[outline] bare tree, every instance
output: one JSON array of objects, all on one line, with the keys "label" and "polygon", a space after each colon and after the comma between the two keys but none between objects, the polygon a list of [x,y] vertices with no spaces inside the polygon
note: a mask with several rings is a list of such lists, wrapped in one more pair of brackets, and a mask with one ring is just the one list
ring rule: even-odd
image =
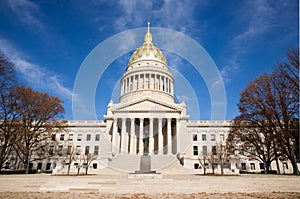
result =
[{"label": "bare tree", "polygon": [[[280,63],[275,66],[279,69],[269,75],[266,74],[250,82],[241,94],[240,101],[238,105],[240,114],[235,120],[236,125],[232,128],[236,128],[236,126],[246,124],[244,129],[232,129],[232,133],[242,132],[236,136],[238,141],[247,142],[248,140],[248,148],[254,150],[255,153],[249,153],[250,155],[265,156],[263,162],[266,164],[274,158],[277,160],[281,156],[287,157],[292,163],[294,174],[299,174],[299,172],[296,161],[295,152],[299,147],[299,125],[296,125],[299,121],[299,50],[289,50],[287,56],[289,61]],[[262,155],[262,151],[267,154]],[[279,150],[279,154],[275,152]],[[247,139],[247,136],[252,139]]]},{"label": "bare tree", "polygon": [[212,174],[215,174],[215,169],[218,164],[218,159],[216,151],[216,146],[213,146],[211,152],[206,156],[207,160],[211,166],[212,170]]},{"label": "bare tree", "polygon": [[62,101],[55,97],[50,96],[46,93],[42,93],[34,91],[28,87],[16,87],[13,93],[17,96],[18,103],[22,105],[22,108],[17,110],[17,114],[21,117],[18,122],[18,127],[17,132],[18,136],[14,146],[16,152],[21,161],[23,162],[26,169],[27,174],[29,170],[29,164],[31,161],[44,159],[48,157],[47,153],[49,145],[49,141],[54,133],[58,132],[64,129],[66,121],[59,120],[64,112],[64,108],[61,106]]},{"label": "bare tree", "polygon": [[224,175],[224,165],[226,164],[229,157],[230,153],[228,149],[229,148],[224,145],[226,144],[223,144],[220,142],[216,144],[216,154],[218,161],[219,166],[220,164],[221,174],[222,175]]},{"label": "bare tree", "polygon": [[207,174],[206,171],[208,163],[207,156],[206,155],[204,156],[198,156],[198,159],[200,164],[203,169],[203,174],[206,175]]},{"label": "bare tree", "polygon": [[2,52],[0,52],[0,171],[8,160],[11,153],[13,149],[13,144],[15,140],[16,124],[16,120],[19,118],[15,111],[21,106],[16,103],[17,101],[16,97],[13,95],[11,93],[12,88],[16,86],[17,84],[15,72],[15,67],[13,63],[8,60]]},{"label": "bare tree", "polygon": [[97,157],[90,153],[86,154],[85,154],[84,158],[85,157],[84,163],[85,169],[85,174],[87,175],[88,174],[88,170],[90,166],[90,165],[94,159],[95,161]]}]

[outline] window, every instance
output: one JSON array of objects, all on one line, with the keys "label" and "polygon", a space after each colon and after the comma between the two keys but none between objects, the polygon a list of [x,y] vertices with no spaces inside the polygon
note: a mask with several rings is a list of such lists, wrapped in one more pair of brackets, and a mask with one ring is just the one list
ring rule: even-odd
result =
[{"label": "window", "polygon": [[49,149],[49,155],[53,155],[54,153],[54,146],[52,144]]},{"label": "window", "polygon": [[207,154],[207,146],[202,146],[202,152],[205,157]]},{"label": "window", "polygon": [[206,134],[202,134],[202,141],[206,141]]},{"label": "window", "polygon": [[78,134],[77,137],[77,141],[81,141],[82,139],[82,134]]},{"label": "window", "polygon": [[255,170],[255,164],[254,163],[250,163],[250,168],[251,170]]},{"label": "window", "polygon": [[51,168],[51,163],[47,163],[46,166],[46,170],[50,170]]},{"label": "window", "polygon": [[37,168],[37,170],[42,170],[42,163],[38,163]]},{"label": "window", "polygon": [[76,148],[76,155],[80,155],[81,150],[81,146],[79,145],[77,145]]},{"label": "window", "polygon": [[216,146],[212,146],[212,150],[211,148],[212,152],[213,153],[211,154],[216,155]]},{"label": "window", "polygon": [[215,134],[211,134],[211,141],[215,141]]},{"label": "window", "polygon": [[241,170],[246,170],[246,163],[241,163]]},{"label": "window", "polygon": [[90,146],[85,146],[85,155],[88,155],[89,153]]},{"label": "window", "polygon": [[94,146],[94,155],[98,155],[99,151],[99,146]]},{"label": "window", "polygon": [[96,134],[95,137],[95,141],[99,141],[100,139],[100,134]]},{"label": "window", "polygon": [[56,134],[52,134],[51,138],[53,142],[54,141],[56,140]]},{"label": "window", "polygon": [[266,169],[264,167],[264,163],[259,163],[260,169],[262,170]]},{"label": "window", "polygon": [[91,134],[87,134],[86,140],[89,141],[91,140]]},{"label": "window", "polygon": [[199,164],[198,163],[194,163],[194,169],[199,169]]},{"label": "window", "polygon": [[93,163],[92,167],[93,165],[93,169],[97,169],[97,163]]},{"label": "window", "polygon": [[69,139],[67,140],[72,141],[73,141],[73,134],[69,134]]},{"label": "window", "polygon": [[220,134],[220,141],[224,141],[224,134]]},{"label": "window", "polygon": [[198,155],[198,146],[193,146],[193,155]]},{"label": "window", "polygon": [[58,155],[62,155],[63,146],[61,145],[59,145],[58,148]]},{"label": "window", "polygon": [[60,136],[60,141],[64,141],[64,136],[66,135],[62,134]]},{"label": "window", "polygon": [[285,169],[289,169],[288,166],[287,162],[284,162],[283,165],[284,170]]},{"label": "window", "polygon": [[72,146],[68,146],[67,151],[67,155],[70,155],[71,153]]},{"label": "window", "polygon": [[193,141],[197,141],[197,134],[193,134]]}]

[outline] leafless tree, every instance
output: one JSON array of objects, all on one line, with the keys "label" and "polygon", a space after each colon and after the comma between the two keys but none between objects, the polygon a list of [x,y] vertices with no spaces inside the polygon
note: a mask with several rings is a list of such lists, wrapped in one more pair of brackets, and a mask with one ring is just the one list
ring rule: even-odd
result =
[{"label": "leafless tree", "polygon": [[[299,50],[292,49],[287,52],[288,61],[279,63],[276,64],[277,69],[271,74],[265,74],[249,83],[241,95],[240,101],[238,105],[240,113],[240,115],[234,119],[235,124],[231,130],[231,135],[237,139],[230,138],[234,141],[241,141],[251,156],[265,156],[261,158],[266,165],[273,159],[277,160],[281,156],[287,157],[292,163],[294,174],[299,174],[299,172],[296,161],[296,156],[295,151],[298,151],[299,147],[299,119]],[[238,135],[233,135],[235,131]],[[243,130],[240,126],[244,126]],[[249,150],[253,150],[253,153]]]},{"label": "leafless tree", "polygon": [[86,154],[85,154],[84,158],[85,157],[84,163],[85,167],[85,174],[87,175],[88,174],[88,170],[90,166],[90,165],[94,159],[95,161],[97,157],[90,153]]},{"label": "leafless tree", "polygon": [[23,163],[26,168],[26,174],[29,170],[29,162],[36,160],[44,159],[48,157],[49,140],[50,140],[53,134],[63,130],[65,126],[66,121],[60,120],[65,109],[61,106],[62,101],[55,97],[50,96],[46,93],[42,93],[34,91],[28,87],[16,87],[13,93],[17,96],[18,104],[22,104],[22,108],[17,110],[19,117],[17,133],[17,139],[14,144],[14,148],[18,156]]}]

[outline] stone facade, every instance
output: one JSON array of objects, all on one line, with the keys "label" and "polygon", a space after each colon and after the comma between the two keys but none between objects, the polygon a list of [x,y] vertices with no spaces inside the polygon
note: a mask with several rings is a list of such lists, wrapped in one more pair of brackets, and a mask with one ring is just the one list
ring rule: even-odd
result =
[{"label": "stone facade", "polygon": [[[211,167],[208,163],[201,164],[201,159],[211,153],[216,145],[223,146],[230,128],[230,121],[191,121],[187,115],[185,102],[175,103],[174,98],[174,79],[169,69],[164,54],[152,42],[152,37],[149,27],[143,45],[134,52],[130,59],[125,72],[121,79],[120,99],[118,103],[110,101],[107,107],[107,112],[103,121],[69,121],[68,133],[59,133],[53,139],[54,143],[52,147],[56,155],[43,162],[35,162],[33,168],[39,164],[39,169],[53,169],[53,173],[66,173],[70,163],[70,173],[76,173],[81,165],[83,173],[85,167],[89,167],[89,173],[101,173],[108,168],[128,173],[140,170],[140,162],[141,156],[151,156],[151,169],[163,172],[171,171],[176,172],[204,173],[204,166],[207,167],[207,172],[212,172]],[[226,160],[225,173],[234,174],[241,170],[251,172],[261,172],[260,163],[241,156],[239,159],[234,158]],[[93,157],[89,165],[80,164],[85,161],[83,155],[91,154]],[[283,164],[286,173],[291,172],[291,165]],[[220,166],[216,165],[216,173],[220,173]],[[75,152],[72,161],[68,158]],[[65,154],[62,153],[63,149],[67,150]]]}]

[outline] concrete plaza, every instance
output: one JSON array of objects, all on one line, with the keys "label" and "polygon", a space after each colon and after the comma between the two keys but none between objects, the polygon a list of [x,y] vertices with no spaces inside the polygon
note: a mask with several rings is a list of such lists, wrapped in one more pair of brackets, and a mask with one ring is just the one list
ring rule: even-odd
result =
[{"label": "concrete plaza", "polygon": [[159,176],[152,175],[136,176],[133,178],[128,176],[128,174],[110,174],[79,176],[54,176],[47,174],[38,174],[34,175],[0,175],[0,196],[3,198],[7,192],[53,192],[56,194],[60,192],[77,193],[112,194],[168,194],[175,194],[220,193],[270,193],[275,192],[294,193],[293,197],[295,196],[300,197],[300,177],[289,175],[249,175],[227,176],[216,176],[190,175],[180,175],[172,174]]}]

